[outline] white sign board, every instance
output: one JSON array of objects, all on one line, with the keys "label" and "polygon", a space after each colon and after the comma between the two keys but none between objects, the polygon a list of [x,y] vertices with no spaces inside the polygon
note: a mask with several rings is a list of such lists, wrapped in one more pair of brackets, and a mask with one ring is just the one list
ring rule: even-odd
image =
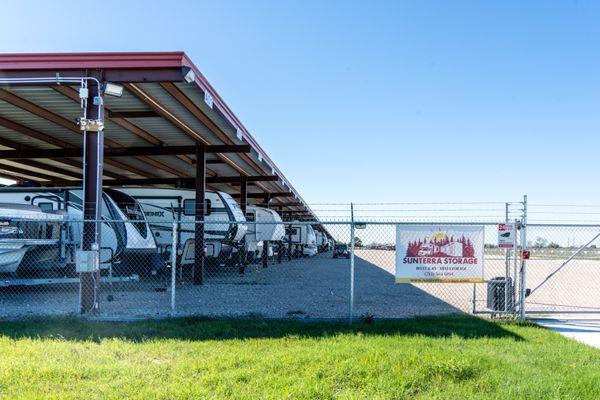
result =
[{"label": "white sign board", "polygon": [[503,248],[513,248],[515,240],[515,224],[511,223],[504,223],[498,225],[498,247]]},{"label": "white sign board", "polygon": [[395,277],[397,283],[416,282],[483,282],[484,248],[484,226],[475,226],[397,225],[396,230],[396,270]]}]

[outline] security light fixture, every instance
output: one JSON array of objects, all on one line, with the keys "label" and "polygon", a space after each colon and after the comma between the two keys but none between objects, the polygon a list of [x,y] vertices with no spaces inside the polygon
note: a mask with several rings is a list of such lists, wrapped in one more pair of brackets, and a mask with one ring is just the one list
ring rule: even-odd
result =
[{"label": "security light fixture", "polygon": [[195,72],[191,68],[185,73],[184,77],[184,81],[188,83],[191,83],[195,81],[196,75],[195,77]]},{"label": "security light fixture", "polygon": [[121,97],[123,93],[124,87],[113,83],[107,82],[105,85],[104,94],[116,97]]}]

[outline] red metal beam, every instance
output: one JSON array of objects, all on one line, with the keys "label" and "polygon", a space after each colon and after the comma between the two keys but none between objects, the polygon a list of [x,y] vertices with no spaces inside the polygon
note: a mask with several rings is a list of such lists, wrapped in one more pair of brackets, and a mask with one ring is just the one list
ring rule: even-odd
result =
[{"label": "red metal beam", "polygon": [[180,51],[174,52],[99,52],[65,53],[58,53],[0,54],[0,70],[71,70],[104,69],[108,70],[119,69],[149,69],[180,68],[187,64],[185,53]]},{"label": "red metal beam", "polygon": [[[125,178],[121,179],[107,180],[102,183],[106,186],[122,186],[145,185],[172,185],[180,187],[194,188],[195,178],[154,178],[132,179]],[[205,178],[205,182],[209,184],[222,183],[233,183],[240,182],[244,177],[236,176],[210,176]],[[267,176],[250,176],[245,178],[247,178],[248,182],[254,182],[271,181],[277,177]],[[58,185],[65,184],[64,180],[54,178],[52,184]],[[83,183],[79,181],[68,181],[74,185],[80,185]]]},{"label": "red metal beam", "polygon": [[108,116],[110,119],[119,118],[155,118],[160,117],[156,112],[152,111],[120,111],[116,112],[109,109],[105,107],[108,112]]},{"label": "red metal beam", "polygon": [[[290,197],[294,196],[294,194],[290,192],[273,192],[271,193],[267,193],[269,194],[271,198],[280,197]],[[266,193],[248,193],[246,197],[251,198],[255,199],[258,198],[262,199],[268,194]],[[230,195],[235,198],[239,198],[241,194],[237,193]]]},{"label": "red metal beam", "polygon": [[[147,156],[195,154],[194,147],[188,146],[159,146],[153,147],[146,146],[142,147],[114,147],[105,149],[103,154],[107,157],[124,157]],[[81,157],[82,153],[82,148],[65,148],[61,149],[28,149],[6,150],[0,150],[0,159],[28,159],[58,157],[60,156],[67,157]],[[249,151],[250,147],[247,145],[212,145],[206,147],[206,153],[233,153]]]}]

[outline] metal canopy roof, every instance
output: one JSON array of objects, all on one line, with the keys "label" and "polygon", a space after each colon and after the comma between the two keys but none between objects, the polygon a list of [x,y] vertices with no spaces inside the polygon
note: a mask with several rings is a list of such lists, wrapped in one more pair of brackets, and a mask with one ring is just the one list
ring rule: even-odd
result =
[{"label": "metal canopy roof", "polygon": [[[248,184],[248,201],[257,205],[277,196],[274,203],[296,213],[306,211],[314,220],[318,219],[286,178],[200,72],[183,52],[159,52],[155,53],[75,53],[53,54],[0,54],[0,78],[21,79],[79,77],[100,74],[102,81],[123,85],[124,89],[121,97],[104,96],[105,114],[105,148],[121,148],[159,146],[194,146],[197,142],[209,145],[250,145],[250,153],[229,153],[211,154],[207,159],[207,178],[242,176],[254,177],[275,176],[275,180],[257,180]],[[56,82],[24,82],[0,83],[0,150],[67,149],[80,149],[82,145],[82,133],[76,121],[82,114],[77,84],[67,85]],[[104,181],[134,179],[159,179],[193,178],[195,173],[195,156],[179,154],[123,157],[105,157]],[[52,157],[24,159],[0,158],[0,176],[7,178],[34,180],[43,184],[70,183],[77,184],[82,178],[81,157],[57,156],[52,152]],[[239,193],[239,182],[207,183],[210,188],[235,194]],[[183,80],[186,75],[194,79]]]}]

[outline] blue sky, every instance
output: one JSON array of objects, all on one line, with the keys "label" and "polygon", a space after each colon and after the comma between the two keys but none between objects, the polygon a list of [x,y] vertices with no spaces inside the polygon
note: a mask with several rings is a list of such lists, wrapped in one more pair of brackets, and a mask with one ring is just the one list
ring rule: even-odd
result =
[{"label": "blue sky", "polygon": [[185,50],[255,137],[309,203],[336,202],[501,201],[517,200],[525,193],[537,203],[600,203],[598,179],[600,66],[600,2],[579,1],[401,1],[349,2],[334,1],[138,2],[124,0],[95,2],[11,2],[4,5],[0,34],[0,52],[135,51]]}]

